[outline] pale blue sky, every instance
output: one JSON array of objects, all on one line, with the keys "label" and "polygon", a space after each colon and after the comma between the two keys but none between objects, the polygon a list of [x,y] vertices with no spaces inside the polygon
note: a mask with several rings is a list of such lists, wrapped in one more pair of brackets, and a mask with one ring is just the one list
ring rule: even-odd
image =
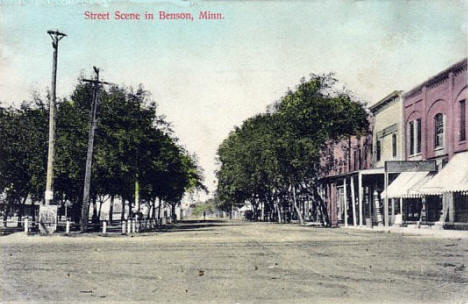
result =
[{"label": "pale blue sky", "polygon": [[[47,30],[57,28],[69,35],[60,42],[57,96],[69,95],[80,73],[89,74],[93,65],[101,67],[103,79],[136,87],[140,82],[150,91],[160,106],[160,111],[172,122],[181,141],[191,152],[196,152],[205,171],[207,185],[213,190],[216,148],[232,128],[253,114],[264,110],[267,105],[281,97],[288,87],[293,87],[301,77],[313,73],[335,72],[337,78],[358,96],[371,104],[396,89],[407,90],[467,55],[467,39],[466,4],[462,1],[217,1],[193,0],[193,4],[179,0],[101,1],[86,1],[100,4],[79,4],[73,0],[56,1],[24,0],[0,0],[0,101],[5,104],[17,104],[30,97],[33,90],[45,91],[50,85],[52,50]],[[216,21],[85,21],[83,14],[86,10],[95,12],[120,11],[144,13],[162,10],[174,12],[192,12],[196,17],[201,10],[223,13],[225,19]]]}]

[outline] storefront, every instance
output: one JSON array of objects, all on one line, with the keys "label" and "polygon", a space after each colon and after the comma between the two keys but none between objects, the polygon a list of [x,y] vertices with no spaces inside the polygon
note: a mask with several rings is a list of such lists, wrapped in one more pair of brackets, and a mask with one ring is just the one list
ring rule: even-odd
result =
[{"label": "storefront", "polygon": [[427,197],[436,197],[441,200],[440,217],[437,224],[447,228],[468,228],[468,151],[464,151],[456,154],[452,157],[445,167],[440,170],[435,176],[421,187],[420,192]]}]

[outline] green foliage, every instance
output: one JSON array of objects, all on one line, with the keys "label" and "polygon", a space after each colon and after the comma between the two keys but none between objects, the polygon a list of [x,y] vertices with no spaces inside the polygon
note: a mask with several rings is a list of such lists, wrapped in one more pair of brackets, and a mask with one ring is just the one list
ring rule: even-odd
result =
[{"label": "green foliage", "polygon": [[[119,196],[128,201],[135,201],[135,185],[137,181],[140,186],[140,197],[143,203],[153,201],[159,198],[172,204],[178,204],[185,193],[197,189],[205,190],[202,174],[195,157],[187,153],[178,143],[164,117],[156,114],[157,106],[150,98],[150,94],[140,87],[136,90],[115,86],[106,90],[102,88],[99,95],[98,123],[95,137],[91,184],[91,197],[104,196]],[[34,104],[26,104],[19,109],[0,107],[0,193],[6,192],[8,201],[18,201],[30,195],[36,200],[41,200],[45,189],[45,171],[47,159],[48,119],[48,109],[37,97]],[[70,98],[59,101],[57,111],[56,150],[54,189],[56,202],[61,203],[68,201],[73,202],[72,213],[77,221],[80,215],[89,127],[92,90],[92,85],[79,82]]]},{"label": "green foliage", "polygon": [[207,201],[203,203],[197,204],[194,206],[192,214],[195,216],[200,216],[214,212],[216,209],[216,207],[213,200],[211,199],[212,200],[207,200]]},{"label": "green foliage", "polygon": [[218,179],[217,196],[221,205],[238,207],[249,201],[255,209],[262,202],[270,211],[283,205],[289,205],[291,201],[296,201],[296,194],[301,199],[307,199],[307,195],[314,196],[313,188],[318,176],[320,150],[328,140],[356,134],[364,134],[368,127],[367,114],[362,104],[355,102],[347,92],[334,90],[336,80],[330,75],[312,75],[308,81],[303,79],[294,91],[290,90],[266,113],[257,115],[244,121],[241,127],[235,128],[219,147],[217,152],[220,168],[217,174]]}]

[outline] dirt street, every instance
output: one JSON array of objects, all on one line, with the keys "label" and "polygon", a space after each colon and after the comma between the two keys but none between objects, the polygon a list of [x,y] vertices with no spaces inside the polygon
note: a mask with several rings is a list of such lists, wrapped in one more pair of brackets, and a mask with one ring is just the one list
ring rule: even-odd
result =
[{"label": "dirt street", "polygon": [[468,303],[468,240],[435,238],[427,236],[414,236],[347,229],[330,229],[261,223],[210,221],[203,223],[191,221],[176,226],[166,232],[144,233],[134,237],[115,235],[104,237],[94,235],[67,237],[58,235],[50,237],[26,236],[21,233],[0,237],[0,303],[86,302],[219,303]]}]

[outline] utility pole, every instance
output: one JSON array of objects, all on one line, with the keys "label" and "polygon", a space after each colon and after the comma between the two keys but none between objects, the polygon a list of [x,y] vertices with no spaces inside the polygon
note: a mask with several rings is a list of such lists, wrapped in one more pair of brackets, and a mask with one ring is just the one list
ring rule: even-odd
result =
[{"label": "utility pole", "polygon": [[45,205],[49,205],[53,198],[53,184],[54,172],[53,172],[55,153],[55,141],[56,119],[56,75],[57,69],[58,47],[58,42],[67,35],[56,30],[54,31],[50,30],[46,33],[48,33],[52,39],[53,53],[52,80],[51,87],[51,98],[49,106],[49,128],[48,151],[47,171],[46,182],[45,201]]},{"label": "utility pole", "polygon": [[93,80],[87,79],[83,79],[84,82],[88,82],[93,84],[93,92],[90,113],[88,144],[87,155],[85,170],[85,174],[83,196],[82,208],[81,213],[81,232],[86,232],[88,223],[89,213],[90,197],[91,175],[91,170],[93,154],[94,141],[94,137],[97,121],[96,119],[100,85],[103,84],[112,84],[107,82],[99,81],[99,69],[93,66],[95,74],[95,78]]}]

